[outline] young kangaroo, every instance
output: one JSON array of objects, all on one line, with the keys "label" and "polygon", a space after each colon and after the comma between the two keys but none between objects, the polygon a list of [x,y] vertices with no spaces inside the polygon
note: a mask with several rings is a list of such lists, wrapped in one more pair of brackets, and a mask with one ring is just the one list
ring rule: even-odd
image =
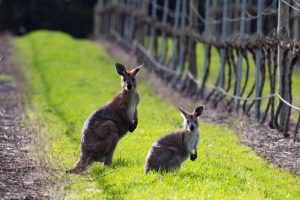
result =
[{"label": "young kangaroo", "polygon": [[135,89],[136,89],[136,82],[135,75],[140,71],[141,66],[129,71],[121,64],[116,63],[116,68],[117,72],[121,77],[122,89],[114,96],[112,100],[98,109],[98,110],[91,114],[85,122],[82,130],[81,149],[81,153],[80,158],[73,168],[67,171],[67,173],[78,173],[84,171],[95,161],[104,162],[104,165],[110,165],[112,162],[113,154],[118,142],[128,131],[133,132],[136,128],[138,123],[137,108],[139,101],[139,96]]},{"label": "young kangaroo", "polygon": [[165,171],[169,172],[180,168],[182,163],[189,157],[193,162],[197,157],[197,148],[199,140],[198,121],[199,117],[203,111],[204,106],[200,106],[195,109],[193,113],[190,113],[180,108],[179,109],[182,114],[184,118],[184,128],[175,132],[170,133],[162,137],[157,141],[153,144],[148,153],[146,160],[145,169],[145,174],[152,170],[155,171]]}]

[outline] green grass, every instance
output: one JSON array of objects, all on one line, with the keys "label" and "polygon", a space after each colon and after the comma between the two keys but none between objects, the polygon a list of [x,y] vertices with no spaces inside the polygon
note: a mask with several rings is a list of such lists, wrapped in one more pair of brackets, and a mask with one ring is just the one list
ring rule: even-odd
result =
[{"label": "green grass", "polygon": [[[159,98],[154,96],[146,82],[140,79],[137,86],[141,97],[139,108],[139,124],[137,130],[123,138],[117,147],[112,166],[106,167],[99,163],[94,164],[85,175],[70,175],[71,180],[63,187],[61,192],[67,195],[69,199],[300,199],[300,182],[299,178],[268,163],[258,156],[249,148],[240,145],[237,134],[219,125],[204,123],[200,124],[201,136],[200,145],[198,151],[198,159],[194,162],[188,161],[183,164],[181,171],[167,174],[152,173],[148,175],[143,174],[144,161],[149,148],[154,141],[167,132],[181,127],[182,120],[177,110]],[[18,50],[17,58],[23,64],[30,91],[30,108],[28,112],[32,126],[38,126],[40,137],[48,138],[45,147],[49,147],[49,154],[54,154],[56,162],[63,170],[71,167],[79,157],[80,132],[84,121],[88,115],[101,105],[109,100],[120,87],[120,79],[115,71],[114,60],[108,57],[103,47],[85,40],[76,40],[62,33],[56,32],[38,31],[14,40]],[[54,181],[62,181],[58,177]],[[39,124],[44,124],[40,128]]]},{"label": "green grass", "polygon": [[0,82],[10,81],[14,79],[13,78],[11,75],[5,74],[1,73],[3,74],[0,73]]}]

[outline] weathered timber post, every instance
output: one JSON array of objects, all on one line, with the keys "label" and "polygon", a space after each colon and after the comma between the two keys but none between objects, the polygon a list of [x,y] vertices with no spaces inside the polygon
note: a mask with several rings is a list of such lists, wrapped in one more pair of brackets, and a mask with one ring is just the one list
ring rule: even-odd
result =
[{"label": "weathered timber post", "polygon": [[95,6],[94,7],[94,12],[93,10],[94,17],[93,15],[94,20],[93,20],[94,22],[93,29],[94,27],[93,32],[94,36],[97,37],[100,35],[100,28],[101,26],[100,21],[101,23],[100,17],[99,8],[101,8],[102,0],[98,0]]},{"label": "weathered timber post", "polygon": [[[135,34],[135,38],[138,45],[141,45],[145,47],[146,49],[146,45],[145,38],[147,36],[148,24],[146,23],[144,23],[145,18],[148,17],[149,0],[145,0],[141,1],[137,0],[138,4],[138,8],[137,9],[142,11],[141,14],[142,14],[141,17],[140,17],[136,19],[136,27],[137,29]],[[135,48],[139,64],[140,63],[144,63],[146,67],[150,67],[147,62],[147,59],[144,59],[144,55],[143,54],[139,48]]]},{"label": "weathered timber post", "polygon": [[[300,18],[299,20],[300,15],[299,12],[294,9],[293,10],[293,38],[296,42],[300,42]],[[296,1],[294,1],[294,5],[295,7],[297,6]],[[299,6],[299,3],[298,4]]]},{"label": "weathered timber post", "polygon": [[[283,59],[287,59],[283,57],[283,51],[284,51],[279,45],[278,48],[278,53],[277,60],[279,68],[278,86],[279,92],[279,93],[283,99],[284,98],[286,101],[290,102],[288,83],[287,76],[288,78],[288,66],[284,66]],[[279,36],[284,37],[289,37],[290,33],[289,24],[289,7],[286,3],[282,1],[278,1],[278,10],[279,8],[278,15],[278,23],[277,32]],[[282,106],[280,111],[279,120],[279,124],[281,129],[283,128],[286,120],[289,116],[288,115],[289,106],[282,102]],[[285,136],[288,136],[288,130],[283,130]],[[289,2],[289,0],[285,1]]]},{"label": "weathered timber post", "polygon": [[[137,43],[141,44],[143,40],[143,36],[144,38],[143,33],[144,35],[143,31],[144,27],[142,23],[138,21],[142,19],[137,19],[136,24],[136,29],[137,29],[134,36],[137,42]],[[141,10],[145,7],[144,6],[145,1],[137,1],[136,4],[136,8],[137,10]]]},{"label": "weathered timber post", "polygon": [[[197,78],[197,60],[196,47],[197,43],[194,39],[190,38],[188,38],[188,51],[189,59],[188,57],[189,67],[189,72],[193,77]],[[194,7],[197,11],[198,9],[199,1],[197,0],[190,0],[189,3],[189,29],[194,31],[198,31],[197,28],[197,17],[196,13],[192,12]],[[197,89],[197,83],[196,83],[191,79],[188,76],[187,78],[187,93],[190,94],[194,95],[194,93]]]},{"label": "weathered timber post", "polygon": [[[103,32],[106,35],[108,35],[110,30],[110,26],[111,20],[110,13],[106,12],[103,15],[102,19],[104,20],[102,21],[104,29]],[[111,5],[111,2],[104,1],[103,3],[103,7],[109,6],[110,3]]]},{"label": "weathered timber post", "polygon": [[[228,0],[224,0],[223,3],[223,10],[222,27],[222,39],[224,42],[226,38],[228,33],[228,26],[227,22],[228,14]],[[225,62],[226,52],[226,48],[222,47],[224,48],[221,48],[221,61],[219,73],[219,79],[220,77],[219,85],[217,85],[221,88],[224,88],[224,74]]]},{"label": "weathered timber post", "polygon": [[[164,30],[162,30],[162,36],[160,48],[160,54],[159,63],[163,63],[166,51],[166,31]],[[167,20],[169,9],[168,10],[169,4],[169,0],[164,0],[163,9],[163,24],[166,25],[167,25]]]},{"label": "weathered timber post", "polygon": [[[206,84],[205,86],[208,77],[209,69],[209,57],[210,45],[207,43],[206,42],[204,47],[204,51],[203,76],[203,81],[201,86],[200,93],[201,98],[204,98],[206,90]],[[210,0],[206,0],[205,7],[205,19],[204,30],[204,34],[205,38],[209,38],[210,34],[210,29],[211,25],[210,18]]]},{"label": "weathered timber post", "polygon": [[[255,96],[256,98],[260,97],[260,73],[262,52],[260,51],[262,51],[260,47],[258,47],[256,53],[256,63],[255,82]],[[262,27],[263,15],[262,15],[264,7],[264,0],[259,0],[258,3],[258,7],[257,18],[258,16],[257,23],[257,34],[262,35]],[[258,99],[255,103],[255,117],[258,119],[260,116],[260,102]]]},{"label": "weathered timber post", "polygon": [[[251,19],[251,18],[247,16],[246,25],[245,31],[247,35],[250,35],[251,33],[251,27],[252,21],[255,19]],[[248,0],[247,3],[247,9],[253,5],[252,0]]]},{"label": "weathered timber post", "polygon": [[[293,10],[293,38],[295,42],[300,43],[300,14],[297,10],[293,9],[292,12]],[[295,67],[299,69],[300,67],[300,61],[297,62]],[[296,1],[294,1],[294,6],[297,7]],[[299,6],[299,3],[298,4]],[[300,115],[299,116],[300,118]]]},{"label": "weathered timber post", "polygon": [[[185,65],[186,51],[186,46],[187,40],[186,42],[186,37],[181,35],[180,37],[179,35],[179,49],[178,62],[178,66],[176,70],[178,75],[172,80],[171,84],[177,89],[183,88],[184,87],[184,83],[183,83],[181,78],[182,78]],[[187,0],[181,0],[182,6],[180,14],[180,29],[183,30],[185,29],[186,23],[187,4]]]},{"label": "weathered timber post", "polygon": [[[110,21],[111,25],[110,23],[110,28],[109,32],[116,31],[117,29],[117,13],[114,11],[110,13]],[[114,6],[116,6],[118,2],[118,0],[111,0],[111,4]]]},{"label": "weathered timber post", "polygon": [[[218,0],[208,0],[212,2],[212,5],[210,10],[211,14],[211,18],[217,21],[218,19],[218,11],[217,13],[218,5]],[[218,22],[212,22],[210,25],[211,33],[215,34],[215,36],[219,36],[220,35],[219,24]]]},{"label": "weathered timber post", "polygon": [[[237,19],[235,18],[241,17],[240,22],[240,24],[238,20],[233,20],[232,23],[232,31],[233,33],[237,33],[240,29],[240,35],[241,33],[241,26],[243,18],[242,16],[243,14],[241,10],[241,4],[240,2],[241,0],[232,0],[232,5],[231,9],[232,13],[231,11],[232,18]],[[242,4],[242,9],[243,9],[243,5]],[[243,0],[242,1],[243,4]]]},{"label": "weathered timber post", "polygon": [[[156,34],[156,30],[154,26],[151,26],[151,38],[150,45],[151,45],[150,47],[151,51],[155,57],[157,54],[157,45]],[[151,0],[152,9],[151,10],[151,16],[152,20],[156,20],[157,16],[157,7],[156,3],[157,4],[156,0]]]},{"label": "weathered timber post", "polygon": [[[181,76],[183,72],[184,69],[185,59],[186,41],[184,36],[182,36],[180,37],[179,56],[179,75]],[[183,1],[182,4],[183,4],[182,6],[180,22],[180,26],[181,30],[184,30],[186,25],[186,16],[187,10],[186,8],[187,0],[181,0]]]},{"label": "weathered timber post", "polygon": [[[126,14],[122,17],[124,17],[124,38],[127,42],[130,38],[130,18],[131,16]],[[130,2],[125,0],[124,3],[127,8],[130,7],[130,3],[129,5]]]},{"label": "weathered timber post", "polygon": [[[173,71],[174,70],[176,63],[178,55],[177,51],[178,43],[178,38],[175,36],[173,36],[173,44],[172,55],[170,63],[170,67]],[[174,26],[173,26],[175,29],[178,28],[179,24],[180,12],[180,2],[181,2],[180,0],[176,0],[175,14],[174,19],[175,17],[174,22]],[[171,75],[167,77],[168,82],[170,80],[172,76]]]},{"label": "weathered timber post", "polygon": [[[135,20],[133,16],[131,15],[129,16],[129,20],[128,35],[128,39],[131,44],[132,41],[134,36]],[[135,0],[133,0],[129,5],[130,8],[134,8],[135,6]]]},{"label": "weathered timber post", "polygon": [[[143,32],[141,37],[140,38],[140,42],[145,46],[146,46],[145,37],[147,37],[148,33],[148,25],[142,25],[143,27]],[[148,17],[149,1],[150,0],[146,0],[142,1],[142,9],[145,14],[146,17]]]},{"label": "weathered timber post", "polygon": [[[237,74],[236,89],[236,93],[235,95],[239,97],[241,96],[241,90],[242,74],[243,56],[241,46],[238,51],[238,65]],[[247,0],[242,0],[241,21],[240,19],[240,40],[244,40],[245,39],[246,19],[245,21],[247,5]],[[239,100],[236,100],[236,106],[237,112],[239,109]]]}]

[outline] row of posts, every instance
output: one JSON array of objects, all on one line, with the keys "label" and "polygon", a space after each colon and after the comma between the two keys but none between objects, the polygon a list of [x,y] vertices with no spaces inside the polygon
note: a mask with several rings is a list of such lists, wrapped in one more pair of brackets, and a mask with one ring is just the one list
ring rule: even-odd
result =
[{"label": "row of posts", "polygon": [[[210,12],[212,7],[215,8],[222,2],[223,9],[222,20],[221,40],[225,40],[229,34],[229,27],[228,20],[230,14],[228,7],[230,3],[241,3],[240,24],[240,29],[239,36],[241,40],[245,39],[247,26],[246,25],[247,21],[246,17],[248,4],[253,0],[224,0],[220,1],[216,0],[206,0],[204,17],[205,19],[203,35],[208,36],[214,32],[215,27],[209,22],[213,19]],[[193,12],[193,8],[199,9],[199,0],[176,0],[174,16],[174,22],[173,27],[183,29],[186,27],[186,23],[185,16],[187,12],[187,6],[190,6],[189,11],[189,24],[190,28],[197,29],[197,17]],[[173,39],[172,57],[169,67],[173,70],[177,69],[176,63],[178,63],[179,74],[183,72],[185,64],[185,58],[184,54],[186,46],[183,39],[175,37]],[[289,26],[289,7],[284,1],[278,0],[278,9],[277,34],[280,36],[289,37],[290,33]],[[286,88],[282,88],[281,81],[288,81],[286,72],[282,77],[283,70],[282,61],[282,49],[278,46],[278,64],[279,68],[278,83],[278,91],[281,96],[289,102],[291,100],[288,84],[284,84]],[[150,15],[153,19],[157,19],[157,0],[133,1],[135,0],[122,0],[121,2],[128,5],[134,3],[147,13],[150,6],[152,7]],[[256,67],[255,78],[255,97],[259,98],[261,94],[260,89],[260,73],[262,53],[262,49],[257,48],[255,58]],[[243,51],[238,49],[237,82],[234,95],[241,96],[241,89],[243,69]],[[257,34],[263,35],[263,24],[265,0],[257,0],[257,18],[256,22]],[[220,52],[221,57],[219,69],[219,76],[220,80],[217,87],[224,88],[224,76],[226,53],[226,49],[222,48]],[[156,36],[157,32],[153,25],[150,29],[150,52],[156,54],[157,46]],[[162,29],[161,36],[161,45],[159,50],[161,53],[158,62],[162,63],[166,52],[166,32]],[[107,26],[100,23],[110,23],[107,17],[107,21],[99,20],[98,13],[95,9],[94,25],[95,29],[95,34],[97,35],[102,26]],[[125,20],[123,25],[125,32],[126,39],[133,39],[133,33],[127,31],[132,29],[126,27],[133,25],[133,17]],[[167,25],[168,22],[169,0],[163,0],[163,9],[162,22]],[[283,126],[288,116],[288,106],[284,104],[281,110],[280,117],[280,125]],[[209,44],[204,44],[204,59],[203,68],[205,72],[209,66],[208,56],[209,52]],[[299,38],[300,34],[298,29],[300,25],[298,20],[293,20],[294,27],[294,37]],[[119,3],[119,0],[106,1],[108,0],[98,0],[98,8],[103,6],[108,3]],[[260,118],[260,100],[255,101],[255,117]],[[196,52],[196,41],[189,41],[188,47],[190,52]],[[192,54],[189,59],[191,65],[196,65],[196,55]],[[190,71],[197,77],[197,66],[190,67]],[[239,100],[236,100],[236,109],[239,110]],[[176,51],[179,46],[179,52]],[[280,80],[284,77],[285,80]]]}]

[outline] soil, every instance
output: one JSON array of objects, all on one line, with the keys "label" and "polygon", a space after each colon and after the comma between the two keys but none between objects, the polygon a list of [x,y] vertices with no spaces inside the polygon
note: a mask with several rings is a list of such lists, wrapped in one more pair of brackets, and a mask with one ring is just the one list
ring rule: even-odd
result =
[{"label": "soil", "polygon": [[0,36],[0,76],[5,76],[11,78],[1,79],[0,77],[0,199],[50,199],[50,189],[51,184],[47,179],[48,174],[46,172],[39,164],[38,158],[33,151],[35,148],[34,141],[34,137],[26,127],[24,116],[24,88],[22,87],[24,82],[20,67],[14,61],[12,56],[14,52],[11,43],[10,35],[6,34]]},{"label": "soil", "polygon": [[[300,176],[300,143],[290,138],[285,138],[282,133],[270,128],[265,124],[260,124],[254,119],[249,118],[242,114],[238,114],[236,113],[230,114],[219,109],[214,109],[209,105],[205,105],[206,107],[202,119],[206,122],[221,124],[233,130],[241,135],[240,139],[240,143],[250,147],[255,150],[256,153],[270,162],[299,176]],[[160,79],[152,73],[144,73],[141,79],[147,79],[154,93],[175,106],[179,106],[179,105],[191,110],[197,105],[205,104],[203,102],[194,100],[190,98],[184,97],[176,91],[171,88],[168,84]],[[122,49],[117,43],[108,41],[103,38],[96,39],[106,47],[108,53],[118,62],[120,62],[126,65],[134,67],[141,63],[137,63],[134,53],[130,52],[124,51]]]}]

